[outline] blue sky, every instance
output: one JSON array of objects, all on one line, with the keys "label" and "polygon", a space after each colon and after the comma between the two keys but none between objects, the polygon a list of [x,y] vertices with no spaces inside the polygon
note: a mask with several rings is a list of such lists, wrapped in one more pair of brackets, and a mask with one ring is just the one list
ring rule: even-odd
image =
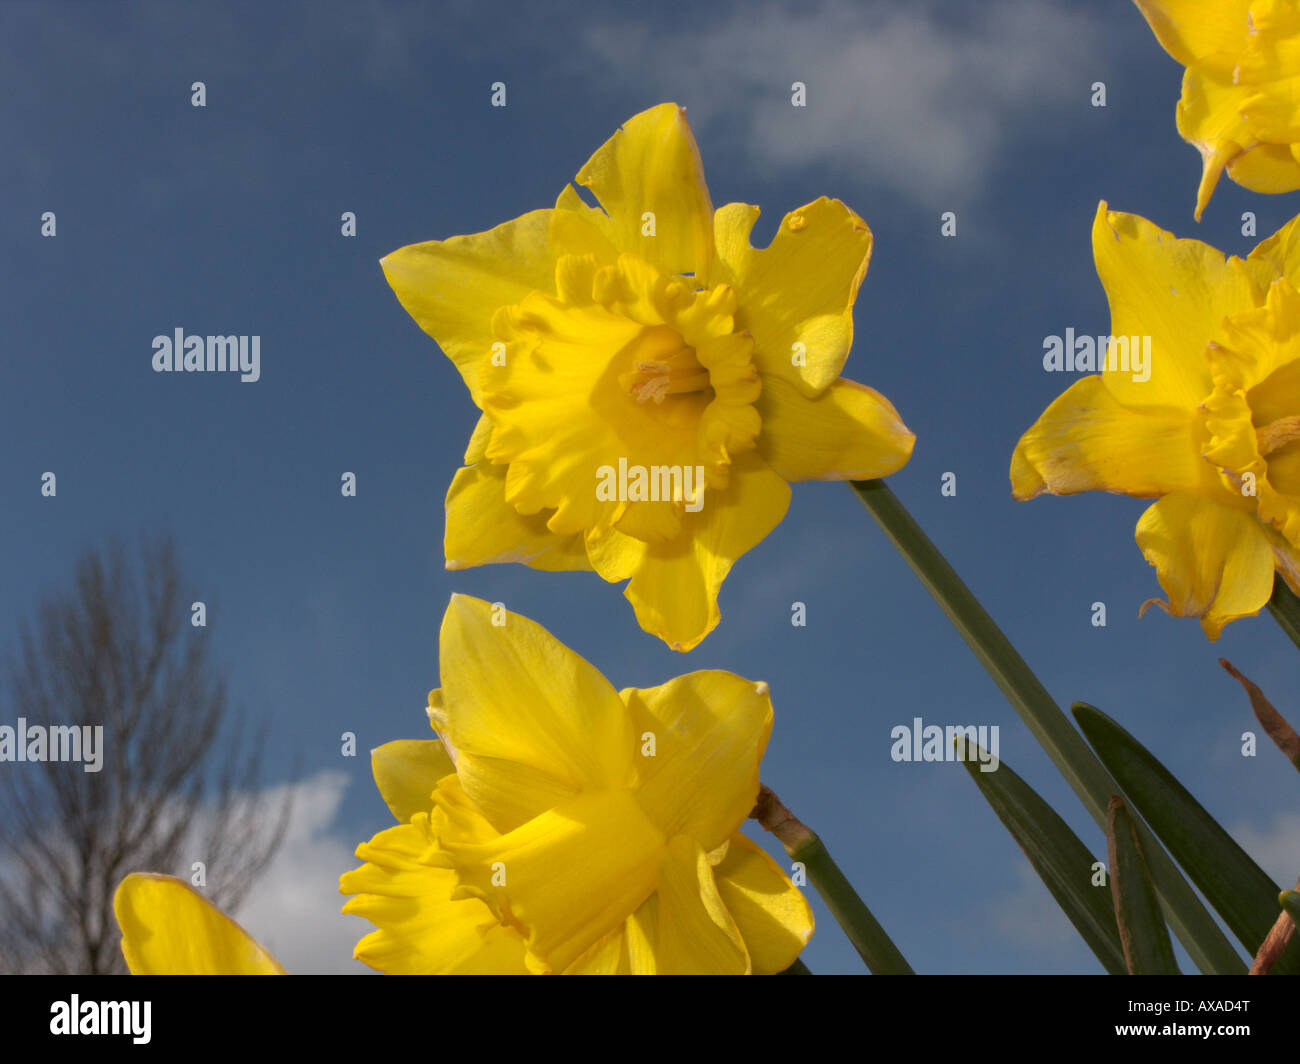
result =
[{"label": "blue sky", "polygon": [[[1093,267],[1089,232],[1098,201],[1243,255],[1241,211],[1255,211],[1261,238],[1292,217],[1300,200],[1254,195],[1224,181],[1200,226],[1191,219],[1200,159],[1173,127],[1181,68],[1162,52],[1131,2],[839,3],[623,6],[422,4],[6,4],[0,12],[0,272],[5,381],[0,402],[0,640],[45,596],[67,584],[77,555],[112,538],[171,531],[210,611],[207,631],[240,707],[270,722],[268,783],[299,786],[301,815],[262,892],[241,915],[293,971],[354,970],[349,946],[367,925],[336,915],[335,881],[355,844],[388,824],[363,751],[393,738],[425,738],[424,695],[438,681],[437,626],[453,590],[499,601],[541,623],[621,686],[648,686],[697,668],[723,668],[770,683],[777,719],[763,777],[824,839],[914,967],[931,973],[1099,971],[959,765],[891,762],[890,728],[908,722],[1000,725],[1002,758],[1051,801],[1099,854],[1105,842],[997,690],[845,485],[798,484],[787,519],[734,569],[721,594],[722,625],[686,657],[641,631],[619,590],[590,574],[548,574],[508,565],[445,573],[441,553],[443,498],[477,414],[454,368],[394,300],[377,260],[400,245],[484,229],[552,201],[594,149],[629,115],[669,98],[688,107],[715,205],[739,199],[763,207],[754,242],[766,243],[783,213],[824,194],[843,199],[872,226],[876,249],[855,310],[856,340],[845,374],[884,391],[919,437],[913,460],[891,483],[1062,704],[1085,699],[1112,714],[1152,748],[1279,880],[1295,876],[1300,835],[1291,771],[1271,749],[1243,760],[1239,738],[1254,718],[1215,658],[1227,655],[1295,717],[1295,652],[1268,616],[1236,623],[1212,646],[1194,622],[1136,610],[1160,591],[1132,536],[1143,502],[1107,495],[1013,503],[1007,473],[1014,442],[1071,378],[1041,369],[1045,335],[1109,331],[1108,307]],[[175,330],[261,335],[261,380],[151,372],[152,337]],[[862,968],[821,906],[806,962],[818,973]],[[340,757],[341,732],[356,732],[362,757]],[[794,80],[808,84],[808,108],[789,106]],[[357,498],[340,497],[341,472],[357,473]],[[44,471],[58,473],[58,498],[40,497]],[[40,237],[43,211],[57,212],[58,237]],[[942,212],[958,212],[957,237],[940,236]],[[1091,627],[1092,602],[1108,604],[1108,627]],[[957,497],[940,497],[940,475],[957,473]],[[790,626],[793,601],[807,603],[807,628]],[[340,236],[341,212],[356,212],[356,238]],[[506,82],[507,107],[489,106],[494,81]],[[190,106],[192,82],[206,83],[207,107]],[[1089,104],[1096,81],[1106,83],[1107,107]]]}]

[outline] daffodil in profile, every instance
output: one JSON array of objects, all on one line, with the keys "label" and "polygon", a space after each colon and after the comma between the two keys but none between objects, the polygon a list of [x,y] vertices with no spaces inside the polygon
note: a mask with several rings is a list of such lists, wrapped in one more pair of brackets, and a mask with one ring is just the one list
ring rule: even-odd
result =
[{"label": "daffodil in profile", "polygon": [[812,933],[812,914],[801,893],[767,853],[738,831],[759,795],[759,766],[773,722],[767,687],[718,670],[694,672],[652,688],[616,691],[598,671],[533,622],[475,599],[453,596],[440,633],[441,687],[430,694],[429,713],[440,742],[388,744],[375,752],[375,780],[399,823],[357,849],[365,865],[342,876],[341,891],[355,895],[343,910],[372,920],[378,929],[358,943],[357,957],[387,972],[481,971],[551,973],[775,973],[791,966]]},{"label": "daffodil in profile", "polygon": [[[1292,590],[1300,594],[1300,293],[1300,219],[1293,220],[1241,260],[1194,240],[1179,239],[1135,215],[1110,211],[1101,203],[1092,234],[1096,266],[1110,303],[1112,336],[1131,350],[1127,361],[1116,339],[1110,341],[1103,373],[1078,380],[1055,401],[1021,439],[1012,458],[1011,479],[1016,499],[1099,490],[1158,500],[1142,515],[1137,527],[1137,542],[1156,571],[1169,603],[1157,603],[1175,615],[1198,617],[1211,640],[1233,619],[1257,614],[1269,599],[1277,571]],[[1150,344],[1150,364],[1132,353]]]},{"label": "daffodil in profile", "polygon": [[1178,132],[1201,152],[1203,168],[1194,215],[1199,220],[1223,171],[1245,188],[1264,193],[1282,193],[1300,188],[1300,6],[1293,0],[1134,0],[1165,50],[1186,68],[1176,116]]},{"label": "daffodil in profile", "polygon": [[453,361],[482,415],[446,499],[445,555],[448,569],[511,561],[546,570],[592,569],[609,582],[622,582],[641,626],[683,652],[697,645],[718,623],[717,593],[732,564],[770,532],[786,513],[792,481],[878,478],[896,471],[909,459],[914,439],[889,401],[869,387],[840,378],[853,336],[852,307],[870,257],[872,236],[863,220],[841,202],[823,197],[786,215],[769,247],[755,249],[748,239],[760,210],[740,202],[713,209],[695,141],[680,106],[663,103],[631,118],[580,170],[576,179],[600,204],[592,207],[572,184],[565,187],[553,208],[535,210],[486,232],[406,246],[383,259],[385,275],[402,305]]},{"label": "daffodil in profile", "polygon": [[140,975],[269,975],[286,974],[278,961],[237,924],[182,879],[163,875],[134,873],[125,877],[114,894],[114,913],[122,933],[121,948],[131,974]]}]

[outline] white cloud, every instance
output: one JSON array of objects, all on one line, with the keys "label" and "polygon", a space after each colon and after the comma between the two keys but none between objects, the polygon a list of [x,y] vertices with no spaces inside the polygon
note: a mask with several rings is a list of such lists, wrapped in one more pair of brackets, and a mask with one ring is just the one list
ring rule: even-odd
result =
[{"label": "white cloud", "polygon": [[[345,899],[338,891],[338,876],[359,864],[353,854],[357,840],[339,838],[329,832],[348,786],[349,776],[339,771],[325,771],[289,787],[293,792],[292,815],[282,845],[265,873],[256,881],[236,917],[243,926],[274,955],[290,974],[364,973],[371,970],[351,958],[357,940],[374,928],[365,920],[339,913]],[[283,786],[266,790],[267,808],[275,808],[283,796]]]},{"label": "white cloud", "polygon": [[[1009,150],[1016,126],[1040,120],[1061,124],[1060,106],[1090,107],[1085,62],[1100,36],[1088,17],[1050,0],[991,0],[954,15],[928,4],[872,4],[841,2],[795,11],[771,0],[761,5],[744,5],[712,28],[684,27],[668,31],[632,21],[587,30],[586,46],[631,85],[688,105],[693,124],[710,128],[710,137],[732,137],[753,162],[781,169],[838,164],[909,199],[926,204],[974,191],[994,176],[1000,154]],[[797,80],[807,84],[808,107],[791,107],[790,85]]]},{"label": "white cloud", "polygon": [[1288,889],[1294,886],[1300,873],[1300,812],[1285,811],[1277,814],[1270,828],[1261,829],[1251,826],[1240,826],[1230,833],[1242,847],[1281,888]]},{"label": "white cloud", "polygon": [[1047,964],[1067,958],[1074,959],[1078,952],[1077,947],[1082,941],[1077,931],[1027,860],[1021,859],[1016,866],[1017,886],[1015,890],[994,900],[989,909],[993,928],[1012,945],[1033,950],[1041,963]]}]

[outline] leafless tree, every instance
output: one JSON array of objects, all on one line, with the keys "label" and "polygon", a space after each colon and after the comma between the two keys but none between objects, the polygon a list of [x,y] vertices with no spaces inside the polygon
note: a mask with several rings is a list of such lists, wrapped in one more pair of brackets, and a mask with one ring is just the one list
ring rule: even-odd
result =
[{"label": "leafless tree", "polygon": [[250,733],[228,705],[224,677],[210,659],[208,629],[191,625],[191,602],[170,540],[143,542],[136,564],[122,545],[87,552],[77,564],[73,591],[45,599],[33,621],[20,627],[17,645],[6,661],[2,725],[34,727],[102,725],[102,765],[92,773],[73,761],[0,762],[0,968],[8,971],[95,974],[124,971],[112,901],[117,884],[131,871],[174,873],[190,880],[194,862],[204,862],[207,897],[227,911],[235,908],[278,848],[289,818],[288,797],[272,803],[257,796],[263,733]]}]

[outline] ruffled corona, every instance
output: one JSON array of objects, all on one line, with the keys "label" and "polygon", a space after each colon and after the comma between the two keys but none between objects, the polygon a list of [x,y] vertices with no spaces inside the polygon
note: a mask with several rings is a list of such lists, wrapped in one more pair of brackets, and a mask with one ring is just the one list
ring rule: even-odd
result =
[{"label": "ruffled corona", "polygon": [[1210,343],[1205,352],[1216,387],[1201,407],[1206,433],[1203,456],[1218,469],[1226,486],[1255,510],[1259,520],[1278,532],[1293,550],[1300,551],[1300,297],[1286,278],[1272,284],[1263,307],[1230,317],[1224,321],[1224,344]]},{"label": "ruffled corona", "polygon": [[562,256],[556,266],[556,297],[534,291],[519,304],[500,308],[493,317],[493,335],[505,345],[502,359],[484,361],[480,377],[481,403],[493,426],[484,457],[506,468],[505,501],[522,515],[548,511],[547,529],[562,536],[588,531],[597,537],[612,527],[643,540],[666,540],[679,533],[686,505],[703,499],[626,500],[599,499],[591,471],[626,459],[630,465],[704,468],[706,487],[720,492],[728,486],[732,457],[754,449],[761,419],[753,404],[761,391],[752,337],[736,328],[736,297],[729,285],[696,290],[683,280],[666,277],[645,261],[624,253],[613,265],[601,266],[594,256]]}]

